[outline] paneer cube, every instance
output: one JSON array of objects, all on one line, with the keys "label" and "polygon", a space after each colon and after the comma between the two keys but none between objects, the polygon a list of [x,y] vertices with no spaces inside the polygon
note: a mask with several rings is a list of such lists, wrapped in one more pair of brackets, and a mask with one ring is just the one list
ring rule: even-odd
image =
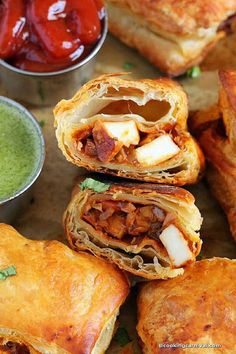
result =
[{"label": "paneer cube", "polygon": [[178,267],[182,266],[188,262],[189,261],[193,259],[193,255],[188,246],[188,244],[180,230],[174,225],[172,224],[163,230],[159,237],[166,250],[168,254],[172,264],[174,267]]},{"label": "paneer cube", "polygon": [[146,166],[154,166],[164,161],[165,161],[179,153],[180,149],[168,134],[164,134],[166,135],[162,135],[151,142],[144,145],[140,147],[135,150],[135,155],[137,160],[141,165]]},{"label": "paneer cube", "polygon": [[119,152],[123,145],[122,143],[116,140],[112,137],[111,136],[105,127],[103,122],[101,121],[96,121],[92,132],[94,141],[96,148],[97,153],[99,160],[105,163],[110,162],[116,155]]},{"label": "paneer cube", "polygon": [[139,132],[137,128],[136,123],[132,120],[128,120],[130,121],[116,122],[103,122],[103,125],[109,135],[113,138],[115,138],[124,145],[124,146],[129,147],[131,144],[136,145],[138,144],[140,139]]}]

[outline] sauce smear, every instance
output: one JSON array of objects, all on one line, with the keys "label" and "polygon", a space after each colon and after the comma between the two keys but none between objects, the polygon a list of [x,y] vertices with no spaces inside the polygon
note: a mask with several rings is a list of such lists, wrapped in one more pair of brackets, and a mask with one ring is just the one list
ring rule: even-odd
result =
[{"label": "sauce smear", "polygon": [[40,140],[37,132],[31,120],[22,114],[18,109],[0,101],[0,202],[13,196],[17,192],[23,189],[30,181],[32,176],[36,173],[41,156],[40,155]]}]

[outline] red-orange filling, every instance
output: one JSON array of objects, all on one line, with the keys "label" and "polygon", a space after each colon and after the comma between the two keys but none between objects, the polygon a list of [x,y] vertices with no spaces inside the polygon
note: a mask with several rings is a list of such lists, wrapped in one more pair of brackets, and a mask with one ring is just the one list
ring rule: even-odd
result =
[{"label": "red-orange filling", "polygon": [[103,201],[96,201],[87,204],[83,211],[82,218],[96,229],[106,233],[110,236],[118,239],[122,239],[127,236],[135,237],[144,235],[157,240],[162,228],[163,223],[166,216],[165,212],[156,206],[150,205],[145,205],[123,201],[101,200]]},{"label": "red-orange filling", "polygon": [[9,341],[4,345],[0,345],[0,352],[2,352],[12,354],[30,354],[30,352],[28,348],[23,344],[13,342]]},{"label": "red-orange filling", "polygon": [[[106,163],[111,162],[118,163],[129,163],[133,165],[139,165],[134,153],[134,149],[142,146],[151,142],[157,138],[161,135],[163,135],[164,131],[157,131],[154,127],[154,129],[148,131],[142,130],[138,127],[140,138],[139,144],[135,145],[131,144],[129,147],[125,146],[120,142],[116,139],[109,136],[105,130],[101,126],[100,121],[96,121],[95,125],[92,127],[87,127],[74,133],[73,137],[75,145],[79,152],[91,158],[96,158],[102,162]],[[173,140],[180,148],[183,144],[183,142],[177,131],[173,130],[171,133]]]}]

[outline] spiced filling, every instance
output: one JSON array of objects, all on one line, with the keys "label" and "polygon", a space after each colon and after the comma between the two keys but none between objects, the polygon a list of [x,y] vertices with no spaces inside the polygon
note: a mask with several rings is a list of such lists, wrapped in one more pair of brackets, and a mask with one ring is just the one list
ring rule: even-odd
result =
[{"label": "spiced filling", "polygon": [[[113,239],[113,245],[115,240],[119,240],[119,245],[115,245],[122,249],[121,245],[131,246],[135,247],[142,244],[142,253],[147,257],[146,247],[150,247],[158,253],[161,252],[162,256],[169,257],[170,264],[174,267],[183,266],[194,258],[191,244],[186,239],[183,232],[176,226],[176,218],[174,214],[165,211],[155,205],[149,205],[133,202],[104,199],[94,199],[88,200],[82,212],[82,219],[89,224],[109,242]],[[153,258],[154,252],[149,253],[149,260]]]},{"label": "spiced filling", "polygon": [[90,158],[94,158],[104,163],[109,163],[122,164],[126,163],[136,166],[150,167],[155,166],[172,158],[178,154],[181,150],[182,141],[177,132],[173,129],[172,131],[168,131],[153,129],[144,129],[140,124],[136,124],[133,120],[117,121],[104,121],[99,119],[93,125],[80,130],[73,134],[76,149],[84,155]]},{"label": "spiced filling", "polygon": [[10,341],[3,345],[0,345],[0,352],[3,351],[4,353],[15,354],[30,354],[30,352],[26,345],[23,344]]},{"label": "spiced filling", "polygon": [[166,213],[156,206],[138,204],[129,202],[106,200],[101,201],[96,201],[91,204],[86,205],[82,218],[96,229],[108,235],[113,238],[119,239],[128,240],[132,243],[132,240],[136,237],[145,235],[150,238],[157,240],[161,232]]}]

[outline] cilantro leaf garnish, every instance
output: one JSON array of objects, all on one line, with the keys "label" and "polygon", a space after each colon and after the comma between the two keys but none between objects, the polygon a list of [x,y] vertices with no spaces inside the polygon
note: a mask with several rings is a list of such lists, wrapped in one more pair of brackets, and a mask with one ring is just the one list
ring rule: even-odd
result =
[{"label": "cilantro leaf garnish", "polygon": [[207,258],[202,252],[202,250],[198,256],[197,255],[197,260],[202,260]]},{"label": "cilantro leaf garnish", "polygon": [[196,78],[200,76],[201,74],[201,70],[199,66],[195,66],[193,67],[189,69],[188,68],[187,75],[190,78]]},{"label": "cilantro leaf garnish", "polygon": [[126,62],[123,64],[123,68],[126,70],[130,70],[136,66],[132,63],[130,62]]},{"label": "cilantro leaf garnish", "polygon": [[41,120],[40,119],[39,124],[42,129],[46,123],[45,124],[45,120]]},{"label": "cilantro leaf garnish", "polygon": [[110,186],[110,184],[108,183],[104,183],[91,178],[86,178],[80,185],[81,190],[88,189],[94,190],[94,191],[99,193],[100,192],[104,192],[108,190]]},{"label": "cilantro leaf garnish", "polygon": [[13,266],[9,266],[8,268],[1,270],[0,271],[0,280],[6,280],[8,277],[13,276],[17,274],[16,269],[16,267],[12,265]]}]

